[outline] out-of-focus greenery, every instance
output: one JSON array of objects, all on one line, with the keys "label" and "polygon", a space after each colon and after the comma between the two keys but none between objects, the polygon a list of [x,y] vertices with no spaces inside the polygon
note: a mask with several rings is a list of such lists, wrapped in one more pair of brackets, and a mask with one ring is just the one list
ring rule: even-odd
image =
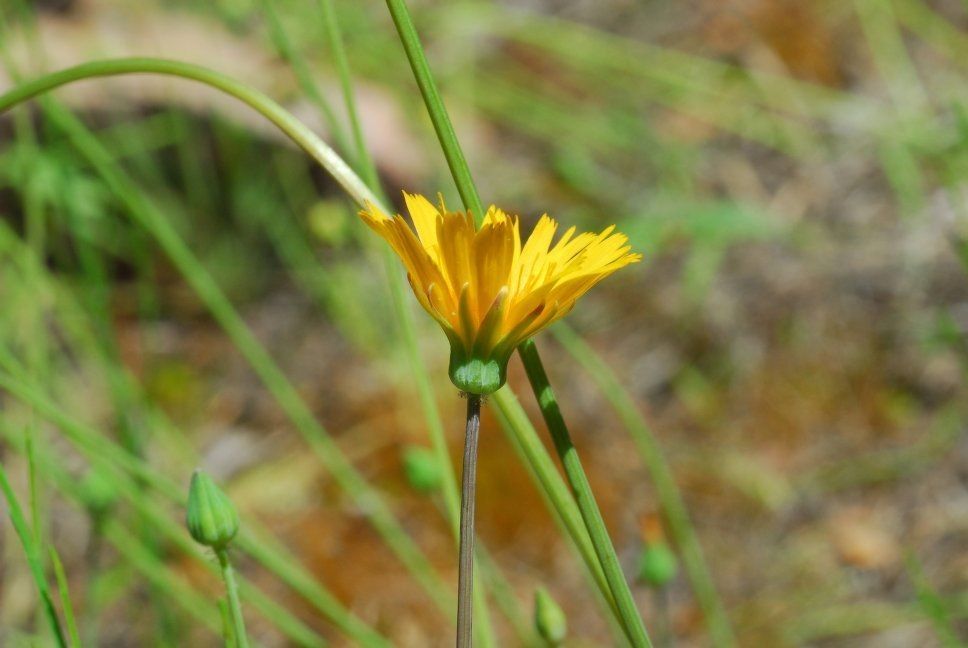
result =
[{"label": "out-of-focus greenery", "polygon": [[[738,28],[728,9],[614,1],[592,11],[559,3],[413,2],[416,19],[484,197],[531,221],[543,211],[583,228],[616,224],[648,258],[643,272],[609,280],[571,320],[631,394],[616,404],[621,426],[596,388],[610,377],[585,371],[552,343],[550,366],[628,575],[637,569],[642,519],[657,515],[655,468],[621,429],[644,410],[673,470],[741,645],[800,645],[826,641],[957,645],[968,613],[956,489],[964,427],[965,285],[968,131],[964,77],[968,18],[962,5],[914,0],[784,3],[795,25],[764,3],[750,3]],[[405,447],[426,441],[426,427],[379,258],[349,204],[304,156],[219,104],[193,103],[195,89],[172,83],[166,102],[117,89],[83,101],[70,94],[4,115],[0,124],[0,422],[2,461],[30,516],[37,547],[56,547],[68,577],[59,584],[45,549],[27,554],[46,564],[49,587],[70,591],[83,644],[208,645],[220,634],[215,562],[192,545],[180,521],[189,474],[204,462],[243,508],[242,588],[253,636],[263,643],[427,645],[446,632],[452,546],[440,496],[410,491]],[[5,81],[105,54],[138,54],[139,40],[111,49],[149,24],[167,25],[163,55],[222,68],[229,44],[253,55],[250,82],[314,118],[348,160],[357,162],[316,0],[125,3],[91,0],[60,14],[11,2],[3,5]],[[583,573],[507,443],[494,434],[482,445],[481,532],[498,646],[534,641],[528,608],[534,588],[546,585],[565,611],[574,645],[601,644],[613,636]],[[457,198],[383,2],[334,2],[376,161],[391,198],[400,187]],[[321,424],[372,489],[366,492],[402,522],[414,577],[363,520],[367,506],[340,490],[293,430]],[[5,530],[0,642],[14,646],[51,640],[18,540]],[[187,268],[203,268],[250,325],[292,385],[269,393],[243,363],[237,336],[224,334]],[[648,622],[665,614],[675,637],[701,645],[707,639],[684,571],[667,586],[671,607],[657,606],[644,586],[634,592]],[[446,421],[459,409],[447,387],[443,339],[418,315],[417,330]],[[173,227],[167,249],[143,225],[154,217]],[[386,132],[377,106],[399,110],[401,132]],[[171,260],[171,245],[190,253],[198,265]],[[197,23],[206,26],[211,43],[190,39]],[[932,488],[953,498],[946,509],[928,493]],[[116,13],[121,37],[102,35]],[[395,155],[422,162],[402,170]]]}]

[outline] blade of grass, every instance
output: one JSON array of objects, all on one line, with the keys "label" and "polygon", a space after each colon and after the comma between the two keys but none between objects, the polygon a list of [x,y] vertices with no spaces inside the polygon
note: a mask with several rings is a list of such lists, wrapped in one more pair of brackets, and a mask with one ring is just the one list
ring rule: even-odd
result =
[{"label": "blade of grass", "polygon": [[274,46],[281,57],[286,61],[293,71],[301,89],[320,112],[329,125],[336,149],[345,153],[351,150],[330,103],[326,99],[314,79],[311,71],[304,58],[289,38],[274,5],[274,0],[262,0],[261,5],[268,24],[270,36]]},{"label": "blade of grass", "polygon": [[0,490],[2,490],[8,506],[8,514],[19,538],[42,603],[42,607],[50,629],[58,646],[65,648],[67,645],[56,609],[54,605],[43,569],[42,562],[34,536],[27,523],[19,503],[9,483],[5,469],[0,462]]},{"label": "blade of grass", "polygon": [[71,648],[81,648],[82,644],[78,630],[69,591],[67,579],[62,562],[55,548],[51,547],[49,552],[55,575],[61,600],[61,604],[64,614],[64,620],[68,630],[70,641]]},{"label": "blade of grass", "polygon": [[652,645],[643,625],[630,590],[607,532],[603,518],[596,502],[576,449],[573,444],[556,398],[533,341],[529,340],[520,345],[518,349],[530,383],[534,392],[577,503],[581,515],[611,591],[633,646],[647,646]]},{"label": "blade of grass", "polygon": [[612,625],[617,644],[628,645],[628,640],[620,621],[615,603],[574,499],[551,458],[542,445],[532,424],[512,391],[508,388],[504,388],[492,395],[491,400],[495,406],[497,416],[508,439],[527,467],[555,520],[571,539],[582,560],[582,565],[606,617]]}]

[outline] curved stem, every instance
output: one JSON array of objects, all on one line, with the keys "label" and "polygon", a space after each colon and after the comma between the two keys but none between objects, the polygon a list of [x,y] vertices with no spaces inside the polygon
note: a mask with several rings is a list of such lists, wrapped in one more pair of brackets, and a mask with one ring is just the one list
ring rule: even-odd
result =
[{"label": "curved stem", "polygon": [[234,570],[230,562],[225,548],[215,550],[225,584],[227,593],[234,632],[235,646],[239,648],[248,648],[248,641],[240,602],[238,585],[236,581]]},{"label": "curved stem", "polygon": [[468,393],[462,475],[460,523],[457,633],[457,648],[469,648],[472,644],[473,574],[475,497],[478,443],[480,424],[481,396]]},{"label": "curved stem", "polygon": [[201,66],[172,60],[152,58],[126,58],[88,62],[48,74],[22,84],[0,96],[0,114],[15,105],[63,85],[83,79],[141,73],[148,73],[181,77],[211,86],[239,99],[264,116],[324,167],[348,194],[361,204],[366,202],[379,203],[374,194],[336,153],[306,126],[280,105],[262,93],[236,80]]}]

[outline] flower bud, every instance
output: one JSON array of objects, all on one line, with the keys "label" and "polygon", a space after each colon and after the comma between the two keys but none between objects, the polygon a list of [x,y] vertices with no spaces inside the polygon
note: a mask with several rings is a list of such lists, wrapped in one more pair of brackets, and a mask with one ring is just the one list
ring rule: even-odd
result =
[{"label": "flower bud", "polygon": [[433,492],[439,488],[443,477],[439,463],[433,452],[425,447],[417,446],[411,446],[405,449],[403,458],[404,470],[407,480],[411,487],[420,492],[425,493]]},{"label": "flower bud", "polygon": [[644,547],[640,556],[638,573],[639,579],[651,586],[656,588],[665,586],[676,576],[678,569],[677,559],[673,551],[664,542],[650,543]]},{"label": "flower bud", "polygon": [[217,549],[224,548],[235,536],[239,527],[239,517],[235,507],[224,492],[217,486],[209,476],[200,470],[196,470],[192,477],[190,486],[186,518],[186,523],[191,536],[200,544]]},{"label": "flower bud", "polygon": [[101,469],[92,468],[78,484],[78,488],[85,505],[94,517],[105,516],[116,503],[119,497],[116,486]]},{"label": "flower bud", "polygon": [[563,642],[567,634],[567,621],[564,613],[559,606],[544,587],[539,587],[535,593],[535,599],[534,620],[536,629],[540,637],[550,646],[558,646]]}]

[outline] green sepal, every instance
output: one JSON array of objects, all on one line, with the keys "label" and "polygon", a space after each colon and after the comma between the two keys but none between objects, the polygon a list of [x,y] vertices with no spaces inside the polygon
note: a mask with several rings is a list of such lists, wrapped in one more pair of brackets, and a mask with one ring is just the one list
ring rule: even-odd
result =
[{"label": "green sepal", "polygon": [[236,508],[226,495],[209,476],[197,469],[191,479],[186,516],[186,524],[193,539],[200,544],[217,549],[223,548],[234,538],[239,528],[239,518]]}]

